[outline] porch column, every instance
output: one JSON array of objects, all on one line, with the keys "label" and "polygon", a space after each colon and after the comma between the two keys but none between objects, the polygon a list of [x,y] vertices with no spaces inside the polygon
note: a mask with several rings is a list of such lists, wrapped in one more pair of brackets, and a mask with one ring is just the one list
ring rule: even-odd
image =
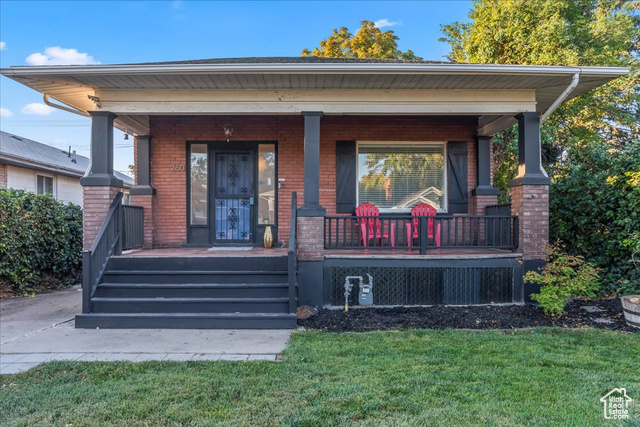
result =
[{"label": "porch column", "polygon": [[497,203],[498,190],[492,186],[491,177],[491,154],[492,146],[491,137],[487,136],[477,136],[477,187],[471,191],[474,199],[475,215],[485,215],[486,206],[492,205]]},{"label": "porch column", "polygon": [[[549,188],[550,180],[542,167],[541,161],[540,120],[539,114],[535,112],[525,112],[517,116],[519,131],[519,168],[517,177],[510,181],[512,204],[512,215],[517,215],[519,219],[519,251],[523,253],[524,263],[524,272],[537,269],[545,264],[549,231]],[[529,294],[539,292],[539,286],[525,283],[525,298],[529,301]]]},{"label": "porch column", "polygon": [[320,119],[322,116],[322,112],[302,112],[304,119],[304,201],[303,205],[298,212],[298,216],[309,217],[317,217],[326,215],[326,210],[319,204],[319,177],[320,155]]},{"label": "porch column", "polygon": [[298,211],[297,228],[299,268],[299,287],[298,304],[321,306],[323,299],[323,283],[324,219],[326,211],[319,203],[320,134],[320,120],[323,112],[303,112],[304,120],[304,200],[303,205]]},{"label": "porch column", "polygon": [[134,144],[135,146],[135,169],[136,185],[130,189],[131,201],[131,205],[140,206],[144,208],[143,215],[144,220],[143,224],[144,230],[143,232],[144,240],[143,248],[148,249],[153,248],[154,244],[154,222],[153,207],[156,190],[151,186],[150,173],[151,165],[150,148],[151,136],[147,135],[140,135],[135,138]]},{"label": "porch column", "polygon": [[92,121],[91,134],[91,163],[85,175],[80,181],[83,188],[83,241],[84,249],[90,249],[105,219],[111,204],[117,194],[123,188],[123,182],[115,177],[113,173],[113,122],[116,116],[111,112],[90,112]]}]

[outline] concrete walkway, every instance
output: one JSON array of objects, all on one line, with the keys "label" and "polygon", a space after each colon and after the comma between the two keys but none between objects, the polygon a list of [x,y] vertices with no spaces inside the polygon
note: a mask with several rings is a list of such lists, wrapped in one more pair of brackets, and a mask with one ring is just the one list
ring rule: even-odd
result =
[{"label": "concrete walkway", "polygon": [[74,315],[81,311],[81,291],[76,287],[39,295],[33,298],[17,298],[0,301],[0,374],[10,374],[24,371],[41,363],[56,360],[89,361],[113,361],[120,360],[137,362],[148,361],[227,360],[240,361],[266,360],[275,361],[287,344],[291,334],[291,330],[235,330],[111,329],[74,329]]}]

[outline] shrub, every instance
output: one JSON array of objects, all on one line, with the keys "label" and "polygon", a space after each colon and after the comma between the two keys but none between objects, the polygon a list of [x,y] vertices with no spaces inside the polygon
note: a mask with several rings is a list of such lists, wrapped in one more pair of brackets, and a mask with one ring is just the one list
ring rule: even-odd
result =
[{"label": "shrub", "polygon": [[82,212],[79,206],[56,201],[51,195],[38,195],[20,190],[0,189],[0,279],[11,287],[14,292],[24,294],[39,290],[60,288],[76,283],[80,278],[82,254]]},{"label": "shrub", "polygon": [[599,270],[579,256],[566,255],[559,247],[555,246],[549,249],[548,261],[541,273],[530,271],[525,276],[526,281],[542,285],[539,294],[531,294],[531,298],[539,303],[546,313],[557,315],[562,313],[567,302],[573,297],[584,297],[591,298],[595,297],[600,287],[599,278]]},{"label": "shrub", "polygon": [[559,240],[565,245],[569,253],[583,256],[588,261],[601,269],[602,293],[619,294],[640,293],[640,272],[631,261],[633,253],[640,251],[640,141],[633,141],[620,150],[613,150],[602,147],[585,148],[581,155],[581,162],[559,168],[550,188],[550,235],[551,241]]}]

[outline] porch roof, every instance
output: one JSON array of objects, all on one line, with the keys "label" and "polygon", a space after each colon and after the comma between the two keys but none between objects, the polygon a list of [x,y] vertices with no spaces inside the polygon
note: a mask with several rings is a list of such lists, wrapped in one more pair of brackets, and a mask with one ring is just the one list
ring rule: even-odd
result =
[{"label": "porch roof", "polygon": [[159,114],[297,114],[301,111],[321,110],[328,114],[457,114],[478,115],[480,134],[493,133],[511,124],[513,115],[526,111],[536,111],[542,114],[561,96],[577,75],[578,83],[566,99],[578,96],[629,72],[629,68],[476,64],[427,61],[365,60],[293,57],[289,58],[234,58],[136,64],[100,65],[24,66],[0,69],[1,74],[59,101],[83,113],[104,110],[118,114],[117,124],[136,133],[148,133],[148,116]]}]

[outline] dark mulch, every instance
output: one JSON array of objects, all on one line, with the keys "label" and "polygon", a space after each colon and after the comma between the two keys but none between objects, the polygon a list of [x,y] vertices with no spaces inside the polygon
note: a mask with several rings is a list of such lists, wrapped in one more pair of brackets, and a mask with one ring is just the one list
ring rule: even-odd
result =
[{"label": "dark mulch", "polygon": [[[378,308],[352,308],[348,311],[324,309],[305,320],[298,320],[298,325],[314,329],[336,332],[381,330],[418,328],[429,329],[512,329],[545,326],[556,326],[570,328],[575,328],[588,326],[624,332],[638,332],[638,330],[629,326],[625,323],[619,298],[594,301],[575,300],[569,303],[563,315],[556,317],[546,315],[540,307],[534,305],[478,306],[457,307],[449,306]],[[595,306],[605,311],[597,313],[588,313],[583,306]],[[596,323],[597,318],[609,319],[613,323]]]}]

